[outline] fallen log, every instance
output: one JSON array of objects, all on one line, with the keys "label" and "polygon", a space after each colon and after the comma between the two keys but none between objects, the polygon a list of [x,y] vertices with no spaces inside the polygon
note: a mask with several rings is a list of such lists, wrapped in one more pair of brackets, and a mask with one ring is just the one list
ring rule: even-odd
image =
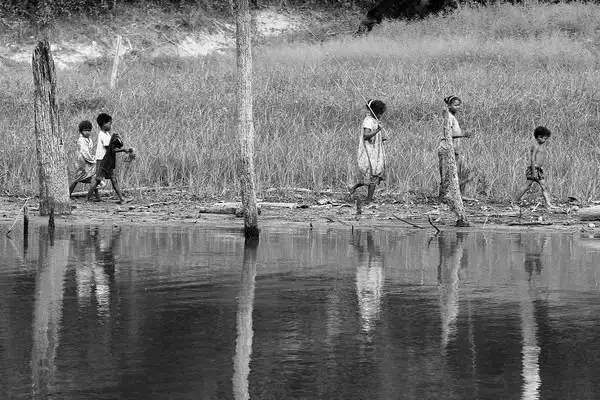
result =
[{"label": "fallen log", "polygon": [[[127,192],[144,191],[144,192],[153,191],[171,190],[178,189],[185,189],[190,186],[149,186],[147,187],[125,188],[121,191],[125,193]],[[83,197],[87,196],[88,192],[86,191],[79,192],[75,192],[71,194],[71,197]],[[111,189],[98,190],[100,194],[110,194],[114,191]]]},{"label": "fallen log", "polygon": [[579,216],[580,220],[586,221],[595,220],[600,220],[600,206],[590,206],[592,207],[582,208],[577,211],[577,215]]}]

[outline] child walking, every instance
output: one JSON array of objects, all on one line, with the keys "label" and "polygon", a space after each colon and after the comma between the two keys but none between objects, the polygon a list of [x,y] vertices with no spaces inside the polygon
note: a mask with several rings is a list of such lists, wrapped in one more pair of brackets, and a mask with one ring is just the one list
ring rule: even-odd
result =
[{"label": "child walking", "polygon": [[518,203],[522,197],[530,188],[534,182],[538,183],[541,189],[546,205],[549,209],[553,209],[554,207],[551,203],[550,196],[546,187],[543,165],[547,154],[546,147],[546,143],[551,135],[551,131],[547,128],[543,126],[537,126],[534,131],[534,135],[535,141],[530,148],[529,163],[526,172],[526,177],[527,181],[521,189],[517,192],[515,200]]},{"label": "child walking", "polygon": [[358,166],[361,176],[361,180],[350,189],[350,196],[360,187],[368,186],[366,203],[372,202],[376,186],[378,184],[385,179],[385,164],[386,162],[383,144],[384,139],[381,130],[380,120],[386,110],[386,105],[383,101],[377,100],[369,100],[367,103],[368,112],[362,123],[359,139],[357,156],[358,160]]},{"label": "child walking", "polygon": [[96,164],[95,158],[92,154],[93,141],[90,137],[92,128],[92,122],[85,120],[80,122],[78,127],[79,133],[79,137],[77,141],[78,148],[77,165],[77,169],[75,173],[74,178],[69,187],[69,195],[71,195],[78,183],[90,183],[95,172]]},{"label": "child walking", "polygon": [[100,113],[96,120],[100,130],[98,138],[96,153],[96,178],[94,183],[90,189],[87,196],[88,200],[92,200],[92,195],[95,194],[94,201],[101,201],[97,191],[97,188],[105,177],[110,180],[119,200],[118,203],[122,204],[131,200],[125,200],[121,193],[116,176],[113,173],[116,166],[116,153],[123,152],[132,153],[133,149],[122,149],[123,145],[123,141],[118,133],[110,133],[112,125],[112,117],[104,113]]}]

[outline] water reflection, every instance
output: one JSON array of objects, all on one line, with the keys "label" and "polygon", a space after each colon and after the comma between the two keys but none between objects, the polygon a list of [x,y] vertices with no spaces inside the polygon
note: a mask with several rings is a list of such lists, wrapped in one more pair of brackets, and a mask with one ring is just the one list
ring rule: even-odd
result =
[{"label": "water reflection", "polygon": [[438,281],[440,296],[441,332],[441,345],[442,351],[445,351],[449,343],[454,337],[456,333],[456,323],[459,311],[459,273],[462,263],[464,248],[464,243],[469,233],[445,231],[438,235],[439,260],[438,269]]},{"label": "water reflection", "polygon": [[255,287],[257,250],[258,241],[254,240],[246,240],[244,248],[240,289],[238,298],[237,319],[236,329],[237,333],[234,360],[233,358],[234,367],[233,380],[232,378],[234,399],[237,400],[246,400],[250,398],[248,378],[250,370],[250,362],[252,351],[253,331],[252,324],[252,317]]},{"label": "water reflection", "polygon": [[382,293],[384,278],[384,259],[380,247],[376,244],[371,231],[366,232],[366,246],[363,239],[364,232],[358,231],[354,233],[353,242],[354,246],[358,251],[359,260],[356,273],[356,290],[358,301],[359,312],[361,321],[361,330],[369,336],[373,331],[380,316],[381,302]]},{"label": "water reflection", "polygon": [[397,399],[563,399],[594,400],[600,398],[600,342],[598,289],[595,279],[600,263],[600,254],[578,245],[576,234],[444,232],[430,241],[431,232],[354,231],[329,229],[265,231],[258,249],[246,245],[237,233],[220,229],[152,227],[84,228],[58,226],[53,247],[44,229],[32,229],[26,258],[19,243],[0,237],[0,398],[15,399],[45,398],[62,400],[99,398],[137,400],[156,398],[199,399]]},{"label": "water reflection", "polygon": [[541,349],[538,343],[537,333],[538,329],[535,310],[538,290],[537,281],[543,269],[542,257],[549,240],[547,235],[534,236],[519,234],[520,249],[524,256],[524,270],[527,275],[527,280],[521,280],[519,284],[520,294],[520,308],[522,343],[522,372],[523,384],[521,400],[539,400],[541,381],[539,361]]},{"label": "water reflection", "polygon": [[46,399],[54,382],[56,368],[55,363],[56,352],[59,342],[63,304],[63,282],[69,255],[69,240],[41,240],[40,245],[40,261],[36,279],[35,301],[33,317],[32,362],[32,395],[34,399]]}]

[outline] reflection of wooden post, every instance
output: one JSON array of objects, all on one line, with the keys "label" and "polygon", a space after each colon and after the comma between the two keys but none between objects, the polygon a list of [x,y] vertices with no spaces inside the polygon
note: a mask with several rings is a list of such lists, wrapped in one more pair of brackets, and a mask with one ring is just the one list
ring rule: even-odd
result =
[{"label": "reflection of wooden post", "polygon": [[258,241],[250,239],[246,241],[244,249],[242,272],[240,292],[238,300],[237,325],[237,333],[236,346],[234,358],[234,373],[232,377],[234,400],[247,400],[250,398],[248,388],[248,379],[250,368],[250,359],[252,351],[253,330],[252,329],[252,317],[255,287],[256,267],[256,257]]},{"label": "reflection of wooden post", "polygon": [[460,190],[457,166],[451,132],[448,126],[449,122],[448,116],[448,112],[446,111],[444,122],[443,136],[440,142],[438,150],[440,177],[440,187],[439,194],[440,200],[448,204],[451,209],[457,216],[457,226],[468,226],[468,221],[462,200],[462,196]]},{"label": "reflection of wooden post", "polygon": [[[47,264],[41,264],[37,277],[33,323],[32,366],[32,394],[34,399],[47,399],[48,386],[52,384],[55,368],[54,361],[59,341],[60,323],[62,314],[63,282],[68,260],[69,240],[57,240],[55,245],[48,248],[46,257],[44,257],[45,249],[40,252],[40,259],[48,260]],[[47,242],[39,244],[41,246],[48,246]]]},{"label": "reflection of wooden post", "polygon": [[115,50],[115,55],[113,60],[113,64],[110,83],[110,87],[111,89],[115,88],[117,79],[118,70],[120,59],[121,35],[117,35]]},{"label": "reflection of wooden post", "polygon": [[234,0],[233,5],[236,18],[237,72],[237,129],[241,147],[241,155],[238,166],[238,172],[241,186],[242,206],[244,215],[245,233],[246,237],[258,237],[258,216],[255,189],[254,152],[254,135],[252,99],[252,73],[251,30],[251,18],[248,0]]},{"label": "reflection of wooden post", "polygon": [[44,40],[39,42],[34,51],[32,61],[34,84],[34,113],[36,142],[40,188],[39,211],[40,215],[48,215],[50,208],[49,201],[54,200],[55,213],[59,215],[71,213],[68,189],[67,163],[60,125],[56,95],[56,84],[54,63],[48,42]]}]

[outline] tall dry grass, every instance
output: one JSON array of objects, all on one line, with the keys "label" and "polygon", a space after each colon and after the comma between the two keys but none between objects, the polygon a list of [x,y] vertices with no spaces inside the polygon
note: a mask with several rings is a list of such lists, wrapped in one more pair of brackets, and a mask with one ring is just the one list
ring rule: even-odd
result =
[{"label": "tall dry grass", "polygon": [[[552,129],[547,170],[550,189],[555,197],[576,196],[586,200],[600,197],[599,156],[600,100],[596,91],[600,88],[599,51],[600,5],[573,2],[566,4],[497,5],[484,8],[465,7],[448,16],[436,16],[417,22],[387,22],[362,39],[343,38],[323,43],[283,43],[255,49],[255,84],[256,166],[259,190],[271,187],[343,188],[354,180],[359,125],[365,113],[363,98],[380,98],[389,105],[383,122],[391,139],[386,143],[389,163],[387,189],[399,193],[413,192],[435,193],[438,181],[437,146],[441,130],[442,97],[455,93],[464,99],[464,113],[459,117],[462,127],[475,135],[467,143],[467,153],[480,175],[478,190],[495,200],[507,200],[523,180],[528,148],[534,127],[541,124]],[[104,67],[83,66],[77,70],[59,72],[58,79],[63,125],[71,159],[75,159],[76,126],[80,119],[93,119],[99,111],[110,112],[115,118],[113,129],[122,133],[127,144],[137,148],[139,157],[133,164],[120,164],[124,187],[187,184],[194,193],[217,193],[228,189],[237,190],[236,171],[237,142],[235,128],[234,59],[232,53],[187,61],[169,59],[130,63],[114,93],[107,89],[109,63]],[[37,183],[33,130],[31,74],[28,69],[14,67],[0,78],[0,127],[6,143],[0,149],[0,187],[9,193],[35,191]]]}]

